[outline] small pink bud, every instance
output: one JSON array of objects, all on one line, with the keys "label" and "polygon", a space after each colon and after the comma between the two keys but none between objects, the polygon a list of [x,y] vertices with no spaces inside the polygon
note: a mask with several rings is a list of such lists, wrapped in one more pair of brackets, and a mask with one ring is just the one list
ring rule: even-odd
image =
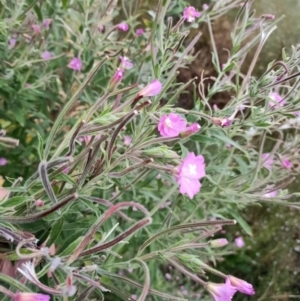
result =
[{"label": "small pink bud", "polygon": [[200,130],[201,126],[197,123],[194,123],[192,124],[186,128],[183,132],[181,132],[179,136],[182,138],[184,138],[192,135],[196,133]]},{"label": "small pink bud", "polygon": [[41,30],[39,25],[35,24],[31,26],[33,27],[32,28],[34,32],[34,34],[38,35],[36,34],[40,34]]},{"label": "small pink bud", "polygon": [[249,283],[243,280],[230,275],[226,278],[230,281],[231,285],[235,287],[239,292],[249,295],[254,295],[255,293],[255,292],[252,285]]},{"label": "small pink bud", "polygon": [[69,62],[68,67],[69,68],[77,71],[81,71],[82,67],[82,62],[79,58],[75,57]]},{"label": "small pink bud", "polygon": [[50,25],[51,25],[53,20],[49,18],[48,19],[44,19],[42,24],[44,28],[49,29]]},{"label": "small pink bud", "polygon": [[122,69],[118,68],[115,73],[111,79],[109,84],[109,88],[110,90],[114,90],[122,80],[124,75],[124,69]]},{"label": "small pink bud", "polygon": [[128,146],[130,144],[132,140],[133,139],[129,136],[128,135],[124,136],[124,144]]},{"label": "small pink bud", "polygon": [[162,88],[162,85],[160,81],[156,79],[154,79],[154,80],[137,93],[137,97],[140,98],[152,96],[156,96],[157,95],[161,92]]},{"label": "small pink bud", "polygon": [[271,14],[264,14],[260,17],[262,18],[269,19],[269,20],[273,20],[275,17],[275,15]]},{"label": "small pink bud", "polygon": [[43,58],[41,59],[47,60],[51,59],[51,53],[49,51],[45,51],[46,52],[43,52],[41,57]]},{"label": "small pink bud", "polygon": [[238,237],[235,239],[235,243],[238,248],[240,248],[244,247],[245,244],[243,238],[242,237]]},{"label": "small pink bud", "polygon": [[124,23],[120,23],[116,25],[116,27],[117,29],[125,32],[128,31],[129,27],[129,25],[128,24],[123,22]]},{"label": "small pink bud", "polygon": [[203,4],[202,7],[203,10],[207,10],[209,7],[209,5],[205,4]]},{"label": "small pink bud", "polygon": [[195,7],[191,6],[187,7],[186,7],[183,12],[183,17],[187,22],[191,22],[190,23],[195,21],[195,18],[197,18],[201,16],[201,13],[196,11]]},{"label": "small pink bud", "polygon": [[3,166],[7,165],[8,161],[6,158],[0,158],[0,166]]},{"label": "small pink bud", "polygon": [[16,38],[11,38],[9,41],[9,49],[11,49],[15,47],[17,41]]},{"label": "small pink bud", "polygon": [[39,199],[35,201],[35,205],[38,207],[40,207],[44,206],[44,202],[41,200]]},{"label": "small pink bud", "polygon": [[281,164],[282,162],[282,167],[286,169],[291,169],[292,165],[291,161],[290,161],[287,159],[282,159]]},{"label": "small pink bud", "polygon": [[136,31],[136,36],[138,37],[144,34],[144,29],[142,28],[138,28]]},{"label": "small pink bud", "polygon": [[209,241],[209,245],[214,248],[217,248],[222,247],[228,244],[228,243],[227,239],[221,238],[219,239],[217,239]]},{"label": "small pink bud", "polygon": [[14,295],[14,301],[48,301],[50,300],[50,296],[48,295],[36,293],[32,293],[20,292]]}]

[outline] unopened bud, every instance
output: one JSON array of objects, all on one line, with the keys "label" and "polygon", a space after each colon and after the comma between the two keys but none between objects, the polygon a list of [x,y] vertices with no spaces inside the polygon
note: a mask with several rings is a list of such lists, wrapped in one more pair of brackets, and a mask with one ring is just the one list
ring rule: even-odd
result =
[{"label": "unopened bud", "polygon": [[222,247],[228,244],[228,243],[227,239],[221,238],[219,239],[217,239],[209,241],[209,245],[213,248],[217,248]]},{"label": "unopened bud", "polygon": [[182,138],[184,138],[190,136],[196,133],[200,130],[201,126],[197,123],[194,123],[192,124],[185,129],[185,130],[178,135]]}]

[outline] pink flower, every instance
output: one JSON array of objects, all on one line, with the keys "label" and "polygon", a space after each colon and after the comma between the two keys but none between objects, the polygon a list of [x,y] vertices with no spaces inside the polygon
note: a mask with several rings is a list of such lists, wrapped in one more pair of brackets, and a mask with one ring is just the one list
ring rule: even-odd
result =
[{"label": "pink flower", "polygon": [[279,109],[277,108],[283,107],[286,101],[287,100],[283,100],[283,96],[282,98],[281,95],[276,92],[271,92],[269,95],[269,96],[272,100],[268,103],[270,107],[270,108],[275,109]]},{"label": "pink flower", "polygon": [[243,238],[242,237],[238,237],[235,239],[235,243],[238,248],[240,248],[244,247],[245,244]]},{"label": "pink flower", "polygon": [[229,118],[225,118],[225,119],[213,117],[212,116],[211,120],[213,123],[217,125],[222,127],[226,127],[230,125],[231,125],[232,120]]},{"label": "pink flower", "polygon": [[179,133],[183,131],[186,127],[186,120],[182,119],[181,116],[178,115],[174,113],[170,113],[169,115],[163,115],[160,119],[158,126],[158,129],[162,137],[175,137],[179,135]]},{"label": "pink flower", "polygon": [[240,292],[249,295],[254,295],[255,293],[255,292],[252,285],[249,283],[245,281],[230,275],[227,278],[231,284],[233,286]]},{"label": "pink flower", "polygon": [[35,24],[31,26],[33,27],[32,28],[34,32],[34,34],[38,35],[36,34],[40,34],[41,30],[39,25]]},{"label": "pink flower", "polygon": [[47,60],[51,59],[51,53],[49,51],[45,51],[46,52],[43,52],[41,57],[43,58],[41,59]]},{"label": "pink flower", "polygon": [[172,277],[171,274],[167,273],[166,272],[165,277],[167,280],[171,280]]},{"label": "pink flower", "polygon": [[215,248],[222,247],[228,244],[228,243],[227,239],[223,238],[219,238],[221,239],[216,239],[212,240],[209,242],[210,246]]},{"label": "pink flower", "polygon": [[267,191],[263,196],[267,198],[271,198],[276,197],[278,192],[276,191],[278,190],[275,190],[273,185],[267,185],[266,187],[266,191]]},{"label": "pink flower", "polygon": [[35,205],[38,207],[40,207],[44,206],[44,202],[40,199],[39,199],[35,201]]},{"label": "pink flower", "polygon": [[133,68],[133,63],[129,61],[130,60],[126,57],[120,56],[121,64],[121,68],[124,69],[129,69]]},{"label": "pink flower", "polygon": [[124,143],[125,145],[129,145],[131,143],[132,139],[130,136],[126,135],[124,137]]},{"label": "pink flower", "polygon": [[144,34],[144,29],[142,28],[138,28],[136,31],[136,36],[138,37]]},{"label": "pink flower", "polygon": [[196,11],[196,9],[192,6],[188,6],[190,7],[186,7],[183,12],[183,18],[188,22],[194,22],[196,17],[200,17],[201,13]]},{"label": "pink flower", "polygon": [[122,69],[118,68],[115,73],[111,79],[109,84],[110,90],[112,90],[116,88],[118,84],[122,81],[124,74],[124,69]]},{"label": "pink flower", "polygon": [[116,25],[116,27],[117,29],[125,32],[128,31],[129,27],[130,26],[126,23],[120,23]]},{"label": "pink flower", "polygon": [[15,47],[17,40],[16,38],[11,38],[9,41],[9,49],[11,49]]},{"label": "pink flower", "polygon": [[282,167],[287,169],[291,169],[292,165],[291,161],[290,161],[287,159],[282,158],[281,163],[282,163]]},{"label": "pink flower", "polygon": [[203,4],[202,7],[203,10],[207,10],[209,7],[209,5],[205,4]]},{"label": "pink flower", "polygon": [[162,89],[162,85],[160,81],[156,79],[154,79],[154,80],[137,93],[137,97],[141,98],[144,97],[154,96],[158,95],[161,91]]},{"label": "pink flower", "polygon": [[52,23],[53,20],[49,18],[48,19],[44,19],[42,23],[43,27],[46,27],[44,28],[49,29],[49,27]]},{"label": "pink flower", "polygon": [[8,161],[6,158],[0,158],[0,166],[3,166],[7,165]]},{"label": "pink flower", "polygon": [[190,152],[185,158],[181,164],[178,168],[178,177],[177,181],[180,186],[180,194],[187,194],[191,199],[200,191],[201,185],[199,180],[205,176],[205,166],[204,157],[201,155],[195,156],[194,152]]},{"label": "pink flower", "polygon": [[68,67],[68,68],[79,71],[81,71],[82,67],[82,62],[79,58],[75,57],[69,62]]},{"label": "pink flower", "polygon": [[237,290],[236,287],[232,286],[228,278],[226,281],[224,284],[217,284],[208,282],[206,287],[207,289],[213,297],[214,297],[215,301],[231,301],[232,297],[233,297]]},{"label": "pink flower", "polygon": [[274,162],[274,160],[275,159],[271,158],[270,153],[263,153],[262,156],[263,161],[263,165],[266,169],[271,170],[271,168]]},{"label": "pink flower", "polygon": [[180,137],[183,138],[187,137],[198,132],[200,130],[201,126],[197,123],[194,123],[192,124],[185,129],[184,131],[180,133]]},{"label": "pink flower", "polygon": [[50,300],[50,296],[48,295],[36,293],[20,292],[14,295],[14,301],[48,301]]}]

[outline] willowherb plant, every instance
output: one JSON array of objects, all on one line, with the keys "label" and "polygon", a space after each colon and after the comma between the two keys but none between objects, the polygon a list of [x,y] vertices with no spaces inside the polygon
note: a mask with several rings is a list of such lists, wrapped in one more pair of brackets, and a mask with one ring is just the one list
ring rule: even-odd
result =
[{"label": "willowherb plant", "polygon": [[[204,7],[201,11],[182,2],[159,1],[155,11],[148,11],[149,20],[145,29],[138,22],[140,3],[130,2],[128,8],[123,1],[122,10],[127,19],[113,24],[119,10],[116,1],[93,1],[83,4],[79,1],[48,2],[44,5],[34,2],[5,8],[5,16],[11,18],[4,28],[12,35],[7,44],[19,57],[15,63],[16,69],[43,63],[49,69],[44,76],[55,78],[57,93],[62,96],[64,104],[50,130],[45,141],[39,136],[38,152],[40,160],[37,171],[23,181],[17,179],[6,191],[1,203],[0,234],[5,242],[5,249],[0,255],[2,260],[7,260],[9,272],[2,270],[0,291],[4,294],[3,300],[83,300],[110,299],[112,294],[126,300],[144,300],[150,296],[157,299],[182,300],[190,293],[183,290],[173,293],[175,285],[169,282],[174,276],[181,283],[195,284],[195,289],[203,294],[205,289],[216,301],[228,301],[237,291],[249,295],[255,294],[252,285],[231,275],[226,275],[211,266],[233,249],[229,244],[223,252],[215,251],[229,243],[225,238],[212,238],[224,226],[239,223],[249,235],[252,231],[237,211],[249,203],[271,202],[291,205],[286,187],[293,179],[294,150],[300,145],[284,130],[297,129],[299,123],[297,102],[299,51],[294,47],[289,57],[283,52],[283,60],[271,63],[265,73],[258,79],[251,76],[260,51],[267,38],[275,30],[275,24],[268,15],[257,17],[251,13],[251,1],[220,1]],[[186,83],[176,83],[179,68],[192,61],[191,51],[202,34],[197,34],[188,45],[183,44],[191,23],[206,22],[210,32],[213,48],[212,60],[218,75],[208,93],[204,93],[205,78],[193,79]],[[220,65],[211,27],[211,20],[234,8],[239,8],[232,36],[232,48],[228,53],[228,61],[224,66]],[[189,84],[195,86],[195,109],[189,110],[173,106]],[[219,91],[230,91],[233,99],[222,109],[211,109],[210,98]],[[247,54],[255,45],[259,45],[246,75],[241,73],[241,67]],[[175,25],[167,15],[182,6],[182,17]],[[218,283],[209,282],[207,273],[218,275],[222,280]],[[33,56],[25,64],[23,56]],[[169,273],[162,273],[168,267]]]}]

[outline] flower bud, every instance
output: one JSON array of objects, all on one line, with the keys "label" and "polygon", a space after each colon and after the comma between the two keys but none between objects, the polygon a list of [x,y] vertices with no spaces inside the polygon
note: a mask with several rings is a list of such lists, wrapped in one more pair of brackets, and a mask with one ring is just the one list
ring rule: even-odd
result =
[{"label": "flower bud", "polygon": [[20,292],[14,295],[14,301],[48,301],[50,300],[50,296],[48,295],[37,293]]},{"label": "flower bud", "polygon": [[112,91],[115,89],[122,80],[124,75],[124,71],[125,70],[118,68],[113,76],[110,81],[109,86],[109,90]]},{"label": "flower bud", "polygon": [[209,241],[209,245],[213,248],[217,248],[222,247],[228,244],[228,243],[227,239],[221,238],[222,239],[217,239]]},{"label": "flower bud", "polygon": [[201,126],[197,123],[194,123],[192,124],[185,129],[185,131],[181,132],[179,136],[182,138],[184,138],[192,135],[196,133],[200,130]]}]

